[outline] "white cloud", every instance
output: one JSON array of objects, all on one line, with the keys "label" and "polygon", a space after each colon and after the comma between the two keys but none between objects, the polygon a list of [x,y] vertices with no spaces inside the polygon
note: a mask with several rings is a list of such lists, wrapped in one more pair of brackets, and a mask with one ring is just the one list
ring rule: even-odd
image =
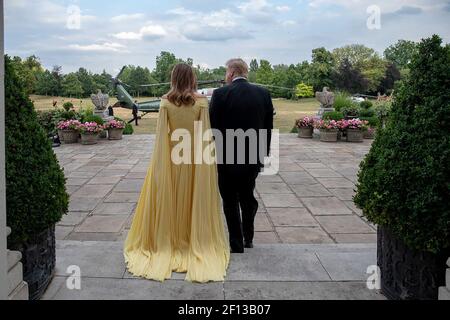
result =
[{"label": "white cloud", "polygon": [[282,22],[282,25],[285,26],[293,26],[297,24],[297,22],[293,20],[286,20]]},{"label": "white cloud", "polygon": [[287,12],[291,10],[292,9],[288,6],[284,5],[280,6],[277,6],[276,9],[277,11],[282,12]]},{"label": "white cloud", "polygon": [[265,23],[269,22],[273,20],[273,15],[274,9],[272,4],[265,0],[250,0],[240,4],[236,7],[239,9],[246,19],[254,23]]},{"label": "white cloud", "polygon": [[108,51],[113,52],[119,52],[124,51],[126,47],[120,44],[116,43],[104,42],[106,43],[99,44],[95,44],[83,45],[75,44],[69,45],[69,48],[75,50],[79,51],[100,52],[104,52]]},{"label": "white cloud", "polygon": [[163,26],[159,25],[148,25],[143,27],[138,31],[140,32],[122,32],[112,35],[116,38],[122,40],[153,40],[165,37],[167,34],[167,32]]},{"label": "white cloud", "polygon": [[112,22],[118,23],[119,22],[124,22],[136,20],[144,18],[145,15],[142,13],[137,13],[133,14],[124,14],[112,17],[110,20]]}]

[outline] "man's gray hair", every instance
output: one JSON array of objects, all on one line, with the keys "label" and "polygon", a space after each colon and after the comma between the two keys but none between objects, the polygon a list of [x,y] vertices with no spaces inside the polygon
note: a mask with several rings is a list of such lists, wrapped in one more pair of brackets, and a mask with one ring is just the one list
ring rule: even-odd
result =
[{"label": "man's gray hair", "polygon": [[226,66],[227,68],[235,73],[235,76],[245,77],[246,78],[248,77],[249,69],[247,64],[243,59],[239,58],[233,58],[235,59],[231,59],[226,62]]}]

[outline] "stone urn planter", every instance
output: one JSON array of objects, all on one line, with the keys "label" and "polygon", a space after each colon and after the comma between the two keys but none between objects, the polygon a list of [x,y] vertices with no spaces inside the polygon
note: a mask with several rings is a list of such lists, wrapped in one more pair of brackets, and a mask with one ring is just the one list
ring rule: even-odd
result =
[{"label": "stone urn planter", "polygon": [[301,138],[305,138],[309,139],[313,137],[313,132],[314,128],[312,127],[299,127],[298,130],[298,137]]},{"label": "stone urn planter", "polygon": [[347,142],[363,142],[363,131],[360,129],[348,129],[346,130]]},{"label": "stone urn planter", "polygon": [[23,272],[23,280],[27,282],[29,290],[29,300],[38,300],[44,293],[53,278],[55,271],[56,254],[55,251],[55,227],[53,226],[38,234],[30,237],[28,241],[15,249],[21,252],[22,256]]},{"label": "stone urn planter", "polygon": [[99,135],[99,133],[87,133],[87,132],[81,134],[81,143],[84,145],[93,145],[98,143]]},{"label": "stone urn planter", "polygon": [[109,129],[108,130],[108,139],[111,140],[122,140],[123,136],[123,130],[125,129],[111,128]]},{"label": "stone urn planter", "polygon": [[381,292],[388,298],[394,300],[436,300],[438,297],[438,288],[445,285],[446,262],[450,254],[450,250],[446,250],[437,254],[428,252],[410,249],[386,227],[378,227],[377,246],[377,263],[381,273]]},{"label": "stone urn planter", "polygon": [[58,134],[62,143],[67,144],[73,144],[78,142],[79,134],[78,130],[58,130]]},{"label": "stone urn planter", "polygon": [[337,142],[338,132],[340,130],[336,129],[320,129],[320,141],[325,142]]}]

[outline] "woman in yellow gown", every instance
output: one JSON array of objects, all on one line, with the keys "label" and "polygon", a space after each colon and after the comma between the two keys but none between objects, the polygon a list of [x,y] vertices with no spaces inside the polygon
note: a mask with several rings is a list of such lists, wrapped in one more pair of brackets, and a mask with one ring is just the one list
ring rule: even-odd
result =
[{"label": "woman in yellow gown", "polygon": [[[161,102],[154,151],[140,195],[131,227],[124,245],[124,256],[129,272],[134,275],[160,281],[171,278],[172,271],[186,273],[186,280],[194,282],[223,281],[229,264],[230,252],[220,208],[220,199],[218,189],[216,164],[194,161],[194,148],[190,148],[192,162],[178,164],[172,158],[172,151],[179,141],[171,141],[172,133],[179,128],[190,134],[192,145],[197,137],[202,137],[205,131],[210,129],[209,111],[207,98],[196,93],[197,83],[193,69],[188,64],[180,64],[175,66],[172,72],[171,89]],[[212,143],[212,136],[209,134],[201,147]],[[201,126],[193,124],[200,120]]]}]

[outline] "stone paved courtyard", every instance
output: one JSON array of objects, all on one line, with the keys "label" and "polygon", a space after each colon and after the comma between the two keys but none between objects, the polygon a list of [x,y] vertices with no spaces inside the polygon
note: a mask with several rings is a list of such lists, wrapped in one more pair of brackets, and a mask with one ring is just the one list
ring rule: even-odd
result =
[{"label": "stone paved courtyard", "polygon": [[[362,218],[360,210],[353,205],[352,198],[359,163],[370,148],[370,139],[360,143],[324,143],[317,140],[298,139],[294,134],[280,135],[280,173],[273,176],[259,176],[255,193],[260,204],[256,220],[255,248],[247,251],[244,255],[232,255],[230,267],[225,283],[191,284],[184,282],[182,275],[174,274],[173,279],[161,284],[156,282],[134,278],[126,272],[121,249],[128,230],[149,163],[154,142],[154,135],[141,135],[125,136],[123,141],[101,141],[95,146],[63,145],[55,151],[68,179],[67,188],[71,197],[69,212],[57,226],[57,275],[45,295],[44,299],[103,299],[114,298],[159,299],[190,298],[236,299],[247,298],[264,299],[378,299],[383,297],[379,293],[366,289],[367,267],[376,263],[376,229]],[[66,269],[70,265],[79,265],[82,273],[82,290],[68,290],[65,286]]]}]

